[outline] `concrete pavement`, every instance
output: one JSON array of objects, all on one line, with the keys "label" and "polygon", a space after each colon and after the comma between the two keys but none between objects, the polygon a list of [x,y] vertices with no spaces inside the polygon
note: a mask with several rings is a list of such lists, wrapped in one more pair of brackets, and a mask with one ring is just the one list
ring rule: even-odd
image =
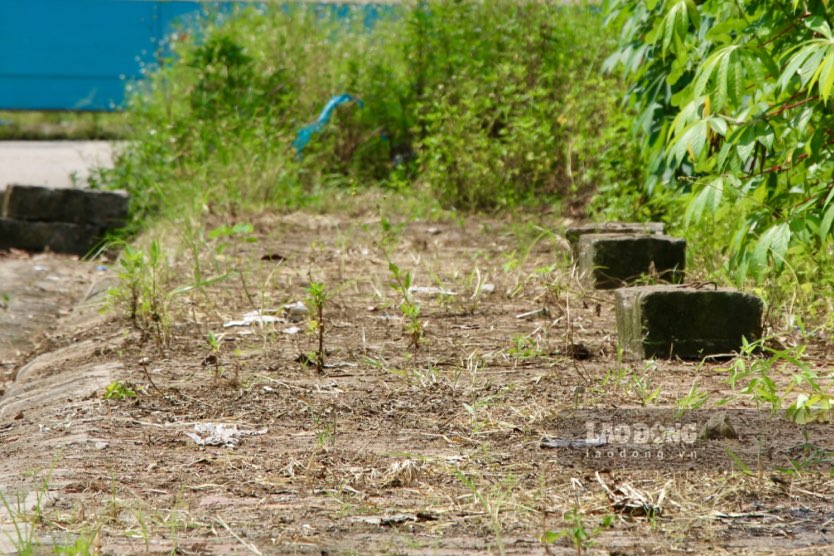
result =
[{"label": "concrete pavement", "polygon": [[96,167],[112,167],[114,151],[118,147],[109,141],[0,141],[0,191],[11,183],[57,187],[83,187],[87,185],[92,169]]}]

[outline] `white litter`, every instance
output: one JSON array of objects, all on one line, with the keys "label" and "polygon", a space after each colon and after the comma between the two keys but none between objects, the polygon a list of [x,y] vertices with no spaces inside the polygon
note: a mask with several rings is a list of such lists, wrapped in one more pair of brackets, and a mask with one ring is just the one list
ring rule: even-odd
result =
[{"label": "white litter", "polygon": [[223,328],[249,326],[256,324],[263,326],[264,324],[271,323],[286,322],[286,319],[266,314],[259,311],[252,311],[244,314],[241,320],[228,321],[223,324]]},{"label": "white litter", "polygon": [[292,326],[281,331],[285,334],[292,335],[298,334],[302,329],[296,326]]},{"label": "white litter", "polygon": [[200,446],[225,446],[231,448],[237,447],[242,437],[260,435],[267,433],[269,429],[265,428],[251,431],[238,430],[236,425],[228,425],[217,423],[198,423],[194,425],[195,433],[185,432],[194,442]]},{"label": "white litter", "polygon": [[300,301],[298,301],[284,305],[284,316],[291,322],[297,323],[306,320],[309,311],[305,304]]}]

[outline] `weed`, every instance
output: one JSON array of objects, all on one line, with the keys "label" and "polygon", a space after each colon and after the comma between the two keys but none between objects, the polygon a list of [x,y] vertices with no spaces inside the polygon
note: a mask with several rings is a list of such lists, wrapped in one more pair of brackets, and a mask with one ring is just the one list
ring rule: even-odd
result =
[{"label": "weed", "polygon": [[541,540],[543,544],[548,545],[553,544],[562,539],[568,539],[571,545],[576,551],[577,556],[580,556],[595,544],[595,538],[602,531],[613,526],[614,522],[614,516],[610,515],[606,515],[598,525],[589,528],[585,523],[585,520],[579,510],[575,508],[566,513],[564,518],[568,525],[560,530],[554,531],[550,530],[545,532]]},{"label": "weed", "polygon": [[[620,124],[606,135],[597,132],[611,120],[622,119],[617,104],[622,88],[618,81],[596,72],[615,33],[605,31],[598,11],[526,0],[510,6],[499,3],[469,3],[464,8],[443,0],[431,0],[388,9],[372,26],[364,25],[361,10],[353,10],[346,21],[322,16],[319,8],[271,6],[238,9],[201,20],[199,29],[167,45],[173,53],[157,68],[144,68],[148,78],[132,86],[127,108],[132,137],[113,169],[99,175],[96,182],[127,189],[132,195],[132,213],[137,222],[154,213],[233,214],[274,205],[289,209],[332,202],[339,190],[353,194],[361,184],[380,185],[399,194],[416,193],[424,203],[458,209],[509,207],[570,194],[581,200],[597,185],[628,178],[631,171],[620,171],[623,150],[630,151]],[[339,107],[330,123],[305,148],[301,159],[291,145],[301,124],[313,120],[336,91],[350,92],[364,101]]]},{"label": "weed", "polygon": [[204,359],[204,365],[212,367],[213,371],[214,382],[217,383],[222,376],[224,370],[221,359],[221,349],[222,351],[221,339],[212,332],[208,333],[207,340],[209,352]]},{"label": "weed", "polygon": [[165,290],[168,280],[167,267],[163,257],[159,241],[154,239],[146,252],[141,249],[126,246],[120,259],[118,274],[121,286],[108,290],[108,297],[115,305],[126,304],[128,317],[134,325],[145,333],[152,334],[160,348],[167,345],[170,338],[170,315],[168,311],[169,296]]},{"label": "weed", "polygon": [[[45,523],[44,506],[50,497],[49,482],[51,471],[42,476],[39,471],[33,471],[32,476],[36,478],[36,482],[33,486],[34,490],[25,495],[18,493],[12,501],[5,492],[0,492],[0,502],[13,528],[13,533],[6,531],[0,533],[7,537],[15,546],[16,553],[25,556],[35,556],[42,553],[35,530]],[[86,552],[72,551],[72,545],[68,545],[66,554],[87,554]],[[56,549],[64,548],[59,545]],[[86,538],[82,536],[79,540]]]},{"label": "weed", "polygon": [[325,356],[324,342],[325,338],[324,306],[328,299],[328,295],[324,283],[312,281],[307,288],[307,304],[313,308],[315,314],[315,318],[308,321],[311,331],[317,336],[317,348],[315,354],[315,363],[317,371],[320,375],[323,371]]},{"label": "weed", "polygon": [[403,332],[409,339],[409,345],[415,361],[423,338],[424,330],[424,325],[420,317],[421,309],[419,304],[414,300],[410,290],[412,286],[412,276],[410,272],[403,272],[400,267],[389,259],[389,271],[391,278],[388,285],[399,294],[400,300],[400,309],[403,319]]},{"label": "weed", "polygon": [[661,392],[661,387],[652,388],[652,381],[644,375],[641,375],[636,372],[632,374],[627,388],[629,392],[636,396],[642,406],[646,406],[655,402]]},{"label": "weed", "polygon": [[125,245],[119,260],[118,276],[121,282],[121,289],[111,289],[109,293],[112,299],[126,302],[128,318],[136,325],[143,293],[143,284],[145,261],[145,256],[142,251],[130,245]]},{"label": "weed", "polygon": [[134,398],[138,395],[130,384],[122,381],[114,381],[105,388],[104,399],[111,400],[122,400]]},{"label": "weed", "polygon": [[710,393],[701,390],[699,385],[700,377],[694,380],[687,394],[675,402],[678,408],[675,415],[680,416],[686,411],[699,409],[701,407],[710,399]]},{"label": "weed", "polygon": [[335,420],[325,418],[322,414],[310,407],[309,412],[315,429],[316,443],[320,449],[325,449],[328,445],[332,445],[335,441],[337,429]]},{"label": "weed", "polygon": [[776,348],[768,346],[766,338],[755,342],[744,341],[740,354],[735,358],[730,366],[724,369],[728,374],[727,382],[734,389],[740,389],[741,393],[750,396],[758,406],[768,406],[774,411],[786,410],[786,416],[798,424],[814,422],[830,422],[834,417],[834,392],[824,387],[825,382],[831,377],[820,377],[804,358],[805,346],[800,345],[794,348]]},{"label": "weed", "polygon": [[492,403],[494,399],[490,396],[488,396],[475,401],[471,404],[463,403],[464,408],[470,416],[472,433],[476,434],[489,424],[489,418],[483,419],[480,414],[486,411]]},{"label": "weed", "polygon": [[12,523],[14,530],[14,536],[8,539],[14,544],[18,554],[26,556],[35,556],[37,553],[37,546],[34,523],[38,518],[40,498],[32,516],[27,515],[27,510],[23,507],[26,502],[18,497],[15,504],[9,501],[5,494],[0,493],[0,501],[5,509]]},{"label": "weed", "polygon": [[58,545],[53,548],[56,555],[65,556],[87,556],[91,554],[97,553],[94,549],[94,545],[96,541],[96,535],[91,536],[86,534],[81,534],[72,544]]},{"label": "weed", "polygon": [[515,335],[512,339],[512,345],[507,351],[508,355],[516,359],[525,359],[534,358],[542,356],[544,352],[539,346],[537,341],[530,336],[524,335]]},{"label": "weed", "polygon": [[501,512],[507,504],[510,495],[517,482],[513,476],[508,476],[502,481],[488,490],[481,488],[475,478],[467,475],[459,470],[455,470],[454,475],[472,494],[489,518],[490,526],[493,532],[497,549],[502,556],[506,553],[503,538],[503,526],[501,516]]}]

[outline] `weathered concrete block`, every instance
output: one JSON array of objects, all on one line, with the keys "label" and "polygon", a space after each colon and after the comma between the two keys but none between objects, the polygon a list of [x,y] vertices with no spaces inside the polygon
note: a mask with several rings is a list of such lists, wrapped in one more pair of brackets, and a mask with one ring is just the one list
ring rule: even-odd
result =
[{"label": "weathered concrete block", "polygon": [[742,345],[742,338],[752,341],[759,339],[762,333],[762,301],[756,296],[730,289],[699,288],[667,285],[663,286],[645,286],[619,289],[616,293],[616,309],[619,344],[627,356],[635,358],[666,358],[674,356],[687,359],[699,358],[709,355],[729,354],[738,351]]},{"label": "weathered concrete block", "polygon": [[660,222],[648,222],[644,223],[634,222],[609,222],[605,223],[592,223],[573,227],[569,227],[566,231],[565,236],[571,246],[574,255],[578,254],[578,243],[581,236],[589,234],[611,233],[651,235],[664,233],[664,224]]},{"label": "weathered concrete block", "polygon": [[43,222],[63,222],[79,224],[88,224],[116,228],[124,226],[128,209],[128,194],[116,192],[20,185],[7,186],[3,199],[2,218]]},{"label": "weathered concrete block", "polygon": [[96,226],[57,222],[30,222],[19,220],[0,218],[0,249],[14,248],[29,251],[38,252],[48,250],[57,253],[84,255],[90,252],[98,243],[104,235],[104,229],[100,226]]},{"label": "weathered concrete block", "polygon": [[597,289],[609,289],[622,287],[633,283],[643,275],[650,275],[664,281],[674,283],[682,281],[684,274],[686,241],[682,239],[661,235],[627,234],[585,234],[579,238],[578,267],[586,282]]}]

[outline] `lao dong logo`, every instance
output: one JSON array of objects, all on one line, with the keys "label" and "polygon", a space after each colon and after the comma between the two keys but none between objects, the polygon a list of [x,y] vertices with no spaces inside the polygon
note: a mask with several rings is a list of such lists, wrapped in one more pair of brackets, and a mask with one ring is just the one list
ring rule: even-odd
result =
[{"label": "lao dong logo", "polygon": [[692,444],[697,440],[697,424],[693,423],[649,424],[640,422],[631,424],[615,424],[608,422],[600,423],[589,421],[586,425],[586,440],[591,441],[603,441],[608,444],[637,445]]}]

